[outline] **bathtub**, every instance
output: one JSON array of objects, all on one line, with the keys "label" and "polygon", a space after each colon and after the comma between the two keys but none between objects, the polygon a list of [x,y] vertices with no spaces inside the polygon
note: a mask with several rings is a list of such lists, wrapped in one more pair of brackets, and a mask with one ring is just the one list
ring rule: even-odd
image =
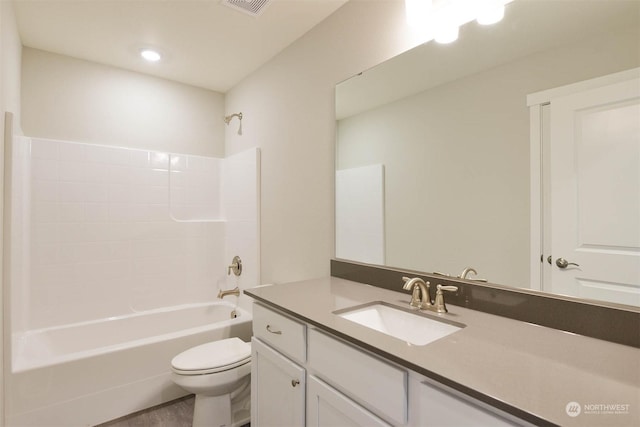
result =
[{"label": "bathtub", "polygon": [[25,332],[12,336],[12,370],[6,379],[11,391],[7,397],[7,417],[9,425],[86,426],[97,424],[186,395],[185,391],[173,384],[170,378],[170,361],[174,356],[190,347],[210,341],[236,336],[248,341],[251,335],[251,313],[224,301],[210,303],[186,305],[81,323]]}]

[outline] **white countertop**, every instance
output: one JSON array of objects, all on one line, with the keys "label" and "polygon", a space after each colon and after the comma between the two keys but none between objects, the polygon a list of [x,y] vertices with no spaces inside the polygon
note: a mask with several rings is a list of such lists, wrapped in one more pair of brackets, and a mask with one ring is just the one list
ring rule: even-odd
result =
[{"label": "white countertop", "polygon": [[[435,317],[440,317],[464,324],[464,328],[450,335],[423,346],[415,346],[332,314],[337,310],[377,301],[381,301],[402,307],[408,307],[410,295],[333,277],[249,289],[244,292],[255,299],[347,340],[392,361],[515,415],[528,419],[569,426],[640,426],[640,349],[595,339],[451,305],[448,313],[441,315],[430,312],[423,313]],[[567,415],[566,406],[574,401],[581,405],[582,413],[574,418]]]}]

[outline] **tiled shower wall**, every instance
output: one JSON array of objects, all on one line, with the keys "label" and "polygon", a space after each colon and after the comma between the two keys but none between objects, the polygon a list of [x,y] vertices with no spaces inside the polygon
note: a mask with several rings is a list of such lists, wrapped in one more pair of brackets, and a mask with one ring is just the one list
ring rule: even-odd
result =
[{"label": "tiled shower wall", "polygon": [[[226,221],[222,198],[223,164],[228,159],[220,159],[38,139],[17,141],[28,146],[14,148],[14,164],[20,164],[24,176],[13,180],[27,182],[22,191],[30,191],[30,197],[13,190],[13,212],[22,211],[22,220],[13,222],[14,226],[22,224],[23,262],[22,274],[14,275],[13,285],[14,331],[34,329],[109,317],[158,308],[214,300],[219,287],[227,288],[226,267],[230,261],[226,253]],[[257,166],[236,159],[236,166],[249,175]],[[251,234],[252,248],[257,248],[257,234]],[[247,214],[257,223],[256,204],[253,213]],[[254,149],[253,153],[236,155],[256,159]],[[252,189],[247,196],[255,199],[256,190]],[[12,226],[14,237],[20,231]]]},{"label": "tiled shower wall", "polygon": [[[222,167],[222,205],[226,221],[225,226],[225,254],[224,259],[230,263],[235,255],[241,256],[243,267],[242,275],[238,277],[232,275],[226,277],[226,288],[230,289],[237,285],[242,289],[250,288],[260,284],[260,243],[259,239],[260,195],[259,189],[260,165],[259,151],[255,148],[225,158]],[[247,310],[251,310],[251,302],[247,296],[240,300],[240,305]]]}]

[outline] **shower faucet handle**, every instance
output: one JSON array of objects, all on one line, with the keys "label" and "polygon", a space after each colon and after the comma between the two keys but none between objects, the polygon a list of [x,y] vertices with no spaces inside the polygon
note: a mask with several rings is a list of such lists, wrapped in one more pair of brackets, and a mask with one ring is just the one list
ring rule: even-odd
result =
[{"label": "shower faucet handle", "polygon": [[235,276],[240,276],[242,272],[242,262],[239,256],[234,256],[232,263],[228,268],[228,275],[231,275],[232,270]]}]

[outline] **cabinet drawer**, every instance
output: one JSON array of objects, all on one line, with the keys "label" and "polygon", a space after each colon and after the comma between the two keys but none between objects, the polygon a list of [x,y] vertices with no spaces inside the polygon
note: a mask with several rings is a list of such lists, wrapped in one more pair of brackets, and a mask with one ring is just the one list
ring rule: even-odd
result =
[{"label": "cabinet drawer", "polygon": [[309,329],[308,338],[309,352],[308,356],[310,369],[323,379],[383,418],[395,424],[405,424],[407,420],[407,372],[376,357],[363,352],[347,344],[337,340],[315,329]]},{"label": "cabinet drawer", "polygon": [[300,362],[306,362],[305,325],[277,312],[259,304],[253,304],[253,332],[255,336],[268,343],[278,350],[290,357]]}]

